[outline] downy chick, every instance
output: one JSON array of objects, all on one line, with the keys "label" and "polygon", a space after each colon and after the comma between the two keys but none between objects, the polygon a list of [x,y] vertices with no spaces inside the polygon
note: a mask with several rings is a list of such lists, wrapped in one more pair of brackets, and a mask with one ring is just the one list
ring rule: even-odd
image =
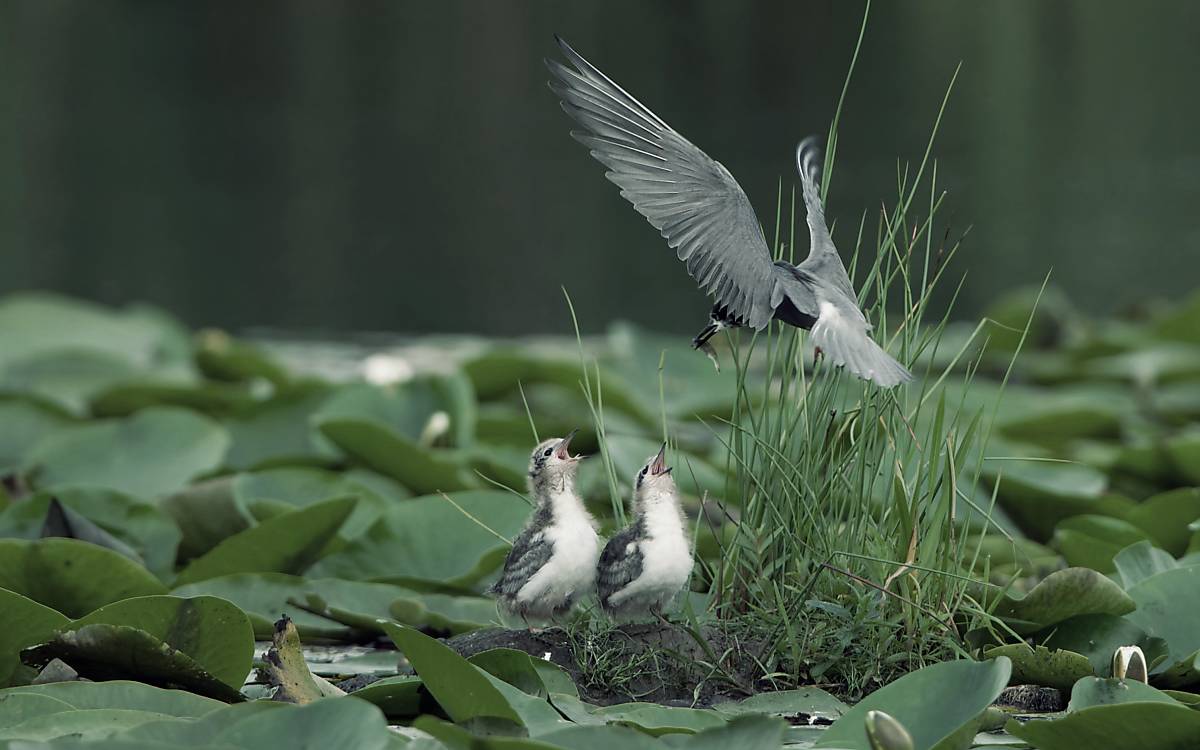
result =
[{"label": "downy chick", "polygon": [[579,598],[591,592],[594,587],[597,561],[600,545],[593,519],[586,509],[574,485],[579,458],[569,455],[569,444],[576,431],[564,438],[545,440],[536,447],[531,457],[529,469],[529,488],[535,507],[532,517],[513,543],[499,580],[489,589],[489,593],[496,594],[502,611],[520,617],[528,627],[530,619],[541,622],[552,619],[568,611]]},{"label": "downy chick", "polygon": [[600,558],[597,574],[598,595],[602,607],[612,616],[620,619],[651,615],[661,617],[665,608],[687,582],[693,567],[693,560],[678,491],[669,468],[665,466],[665,444],[641,469],[634,479],[634,521],[608,541]]}]

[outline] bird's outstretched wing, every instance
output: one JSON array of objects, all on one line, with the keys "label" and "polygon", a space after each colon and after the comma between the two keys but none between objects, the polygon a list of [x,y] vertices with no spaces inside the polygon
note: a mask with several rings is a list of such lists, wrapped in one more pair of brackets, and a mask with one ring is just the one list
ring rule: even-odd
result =
[{"label": "bird's outstretched wing", "polygon": [[553,553],[553,544],[541,531],[534,528],[527,528],[513,541],[513,545],[508,554],[500,578],[488,589],[488,593],[499,595],[503,597],[514,598],[529,579],[550,561]]},{"label": "bird's outstretched wing", "polygon": [[700,150],[571,48],[563,39],[555,38],[574,70],[554,60],[545,60],[554,79],[549,83],[565,111],[585,129],[571,134],[590,149],[591,155],[607,167],[606,177],[621,188],[621,195],[660,232],[701,287],[743,324],[759,330],[767,325],[782,297],[772,269],[772,257],[758,220],[743,190],[725,167]]},{"label": "bird's outstretched wing", "polygon": [[636,527],[631,526],[619,532],[608,541],[601,555],[597,570],[597,594],[602,605],[607,606],[610,597],[625,587],[641,575],[643,567],[643,557],[638,544]]},{"label": "bird's outstretched wing", "polygon": [[817,137],[811,136],[802,141],[797,148],[797,159],[810,234],[810,253],[797,269],[816,281],[813,291],[818,305],[818,318],[812,329],[812,342],[832,363],[844,367],[857,376],[887,389],[912,379],[912,374],[878,345],[870,336],[870,327],[858,304],[857,297],[838,252],[833,243],[826,223],[817,180],[821,170],[821,155]]}]

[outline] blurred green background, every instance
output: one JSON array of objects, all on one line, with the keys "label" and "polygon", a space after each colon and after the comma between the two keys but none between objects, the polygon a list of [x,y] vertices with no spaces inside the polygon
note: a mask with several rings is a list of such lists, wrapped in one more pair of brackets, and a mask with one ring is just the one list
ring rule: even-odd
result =
[{"label": "blurred green background", "polygon": [[[772,224],[778,179],[790,185],[794,142],[828,127],[861,20],[860,2],[599,2],[190,2],[7,0],[0,4],[0,292],[42,287],[114,304],[143,299],[169,308],[190,324],[313,330],[470,331],[499,334],[570,330],[559,286],[567,285],[588,331],[621,317],[663,330],[693,333],[709,306],[661,240],[623,201],[568,132],[569,124],[546,87],[541,57],[555,54],[555,31],[736,174],[767,225]],[[964,65],[936,146],[939,182],[950,192],[941,220],[954,237],[972,227],[958,269],[968,275],[957,314],[977,314],[1000,290],[1040,281],[1047,271],[1083,309],[1104,314],[1157,298],[1175,299],[1195,284],[1200,147],[1197,139],[1200,5],[1189,2],[927,2],[876,2],[844,116],[842,146],[829,211],[848,228],[895,195],[896,159],[918,160],[945,88],[960,59]]]}]

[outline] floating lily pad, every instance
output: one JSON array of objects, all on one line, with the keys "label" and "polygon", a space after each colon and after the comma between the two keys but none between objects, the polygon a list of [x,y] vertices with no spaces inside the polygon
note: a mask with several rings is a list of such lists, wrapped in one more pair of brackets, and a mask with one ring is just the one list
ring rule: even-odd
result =
[{"label": "floating lily pad", "polygon": [[[52,499],[58,501],[63,507],[93,523],[105,533],[110,534],[132,549],[133,556],[161,579],[173,574],[176,551],[181,536],[179,530],[169,517],[155,506],[123,493],[108,489],[84,486],[60,487],[52,493],[43,492],[0,512],[0,537],[35,539],[46,533],[46,522]],[[59,529],[51,535],[94,541],[69,530]]]},{"label": "floating lily pad", "polygon": [[302,573],[319,559],[356,505],[356,498],[340,498],[316,504],[271,518],[263,523],[230,537],[202,556],[194,560],[179,574],[176,583],[180,585],[234,573],[255,572]]},{"label": "floating lily pad", "polygon": [[160,506],[174,521],[182,533],[178,554],[179,561],[187,561],[205,554],[226,539],[249,528],[255,520],[244,506],[236,500],[233,490],[233,477],[225,476],[192,484],[184,489],[171,495],[161,502]]},{"label": "floating lily pad", "polygon": [[165,587],[146,569],[118,553],[79,540],[50,538],[32,542],[21,540],[0,540],[0,587],[20,594],[71,617],[80,617],[106,604],[126,598],[166,593]]},{"label": "floating lily pad", "polygon": [[381,711],[369,702],[346,696],[327,698],[302,706],[287,706],[279,710],[259,711],[226,725],[212,735],[209,744],[213,747],[233,747],[247,750],[272,747],[305,748],[353,748],[357,750],[385,750],[393,745],[394,738]]},{"label": "floating lily pad", "polygon": [[1192,428],[1170,437],[1165,440],[1165,449],[1176,473],[1186,482],[1190,484],[1200,485],[1200,429]]},{"label": "floating lily pad", "polygon": [[391,507],[374,526],[340,552],[323,560],[310,572],[312,576],[361,580],[388,578],[391,582],[426,581],[456,585],[470,585],[501,565],[508,546],[500,537],[510,539],[520,531],[532,509],[521,497],[500,490],[452,493],[449,500],[440,495],[415,498]]},{"label": "floating lily pad", "polygon": [[58,633],[49,642],[22,651],[22,662],[39,667],[56,658],[65,661],[83,676],[99,681],[135,678],[140,681],[167,688],[179,688],[227,702],[244,700],[239,692],[206,671],[192,658],[141,629],[124,625],[92,624]]},{"label": "floating lily pad", "polygon": [[1126,748],[1142,750],[1171,750],[1192,747],[1200,733],[1200,713],[1183,705],[1173,705],[1163,702],[1132,702],[1096,706],[1071,713],[1060,719],[1022,723],[1010,721],[1006,728],[1009,733],[1030,743],[1041,750],[1076,750],[1080,748]]},{"label": "floating lily pad", "polygon": [[353,460],[394,479],[417,493],[460,490],[478,486],[479,482],[467,467],[466,454],[446,449],[427,448],[379,423],[368,419],[339,419],[327,418],[319,423],[320,432]]},{"label": "floating lily pad", "polygon": [[1143,501],[1129,511],[1125,519],[1146,533],[1156,544],[1175,556],[1184,555],[1191,537],[1188,525],[1200,518],[1200,488],[1179,488],[1155,495]]},{"label": "floating lily pad", "polygon": [[[5,615],[5,626],[0,628],[0,688],[13,683],[14,673],[21,668],[19,654],[22,649],[44,641],[57,629],[66,625],[70,619],[59,612],[11,591],[0,589],[0,609]],[[26,682],[31,675],[22,675]],[[4,693],[0,693],[1,702]]]},{"label": "floating lily pad", "polygon": [[1127,590],[1139,582],[1159,573],[1179,567],[1178,563],[1166,552],[1154,546],[1148,541],[1141,541],[1121,550],[1114,558],[1114,564],[1123,587]]},{"label": "floating lily pad", "polygon": [[1008,595],[996,606],[995,613],[1009,621],[1017,633],[1028,633],[1078,615],[1091,614],[1123,615],[1132,611],[1137,604],[1116,583],[1094,570],[1083,568],[1070,568],[1050,574],[1023,597]]},{"label": "floating lily pad", "polygon": [[1129,614],[1127,618],[1151,635],[1164,639],[1168,647],[1168,659],[1151,671],[1163,685],[1179,687],[1200,681],[1200,665],[1198,657],[1200,650],[1200,567],[1182,567],[1163,572],[1143,580],[1129,589],[1129,596],[1136,604],[1137,609]]},{"label": "floating lily pad", "polygon": [[863,750],[870,750],[864,726],[867,711],[884,711],[900,722],[912,735],[915,747],[936,748],[967,747],[976,731],[982,714],[1008,683],[1012,666],[1008,659],[1001,657],[987,662],[956,661],[940,663],[917,670],[872,693],[842,716],[818,740],[815,746]]},{"label": "floating lily pad", "polygon": [[278,573],[248,573],[222,576],[179,586],[172,591],[175,596],[188,597],[206,594],[223,598],[237,605],[249,617],[256,640],[270,640],[274,631],[273,622],[285,613],[293,620],[302,638],[344,639],[351,635],[350,629],[342,624],[297,608],[291,601],[303,600],[308,582],[304,578]]},{"label": "floating lily pad", "polygon": [[124,419],[99,421],[53,434],[36,447],[29,459],[37,468],[36,481],[38,486],[46,488],[67,484],[85,484],[110,488],[139,497],[152,498],[175,491],[197,476],[218,467],[228,445],[228,436],[220,426],[208,418],[178,408],[151,408]]},{"label": "floating lily pad", "polygon": [[329,387],[320,383],[306,383],[302,385],[293,385],[225,422],[231,438],[231,445],[223,463],[228,469],[245,470],[280,464],[329,464],[337,458],[337,451],[320,440],[312,422],[313,418],[332,393]]},{"label": "floating lily pad", "polygon": [[999,482],[998,499],[1021,529],[1037,540],[1048,540],[1056,523],[1072,516],[1086,514],[1117,515],[1131,504],[1105,496],[1109,480],[1104,474],[1090,467],[1077,464],[1046,461],[1005,460],[986,462],[984,476],[993,484]]},{"label": "floating lily pad", "polygon": [[609,722],[635,727],[644,732],[653,736],[681,733],[689,734],[712,728],[724,726],[728,718],[715,711],[666,706],[650,703],[627,703],[599,708],[593,714]]},{"label": "floating lily pad", "polygon": [[354,539],[372,525],[387,507],[387,501],[365,484],[347,476],[311,467],[285,467],[238,475],[234,480],[233,491],[235,500],[250,510],[257,504],[268,504],[280,510],[290,510],[339,497],[354,496],[359,501],[339,532],[343,539]]},{"label": "floating lily pad", "polygon": [[1113,562],[1114,556],[1129,545],[1145,540],[1145,534],[1137,527],[1121,519],[1098,515],[1082,515],[1063,520],[1056,527],[1052,541],[1053,546],[1063,555],[1069,565],[1090,568],[1103,572],[1112,572],[1115,568]]},{"label": "floating lily pad", "polygon": [[0,400],[0,424],[4,424],[4,429],[0,431],[0,472],[15,469],[25,464],[25,458],[36,443],[58,430],[73,425],[74,421],[57,411],[33,401],[17,399]]},{"label": "floating lily pad", "polygon": [[124,417],[150,407],[178,407],[191,410],[215,417],[230,416],[249,409],[258,401],[257,397],[245,387],[227,384],[206,382],[190,383],[157,382],[152,380],[128,379],[107,387],[90,397],[89,412],[96,417]]},{"label": "floating lily pad", "polygon": [[990,648],[984,652],[985,657],[990,658],[1001,656],[1008,657],[1012,662],[1012,680],[1017,684],[1032,684],[1067,690],[1080,678],[1093,676],[1093,667],[1087,657],[1078,653],[1060,649],[1052,650],[1042,646],[1032,647],[1023,643]]},{"label": "floating lily pad", "polygon": [[0,728],[0,741],[9,740],[44,741],[68,737],[79,741],[99,743],[132,728],[148,722],[179,721],[163,714],[144,711],[121,709],[92,709],[67,711],[30,718],[13,726]]},{"label": "floating lily pad", "polygon": [[1064,649],[1084,655],[1092,665],[1092,671],[1097,675],[1110,676],[1113,655],[1118,647],[1133,645],[1140,647],[1145,654],[1148,664],[1152,665],[1167,657],[1166,643],[1162,639],[1151,636],[1128,618],[1107,614],[1087,614],[1073,617],[1055,624],[1031,636],[1030,640],[1052,649]]},{"label": "floating lily pad", "polygon": [[[27,696],[33,695],[53,699],[77,709],[120,709],[146,711],[181,718],[198,718],[224,706],[222,702],[185,691],[159,688],[141,682],[116,680],[101,683],[81,681],[62,682],[43,685],[33,685],[9,688],[0,692],[0,697],[7,698],[14,695]],[[53,708],[52,704],[45,704],[49,708]]]},{"label": "floating lily pad", "polygon": [[167,645],[186,654],[208,673],[235,689],[240,688],[250,671],[254,645],[253,631],[245,614],[235,605],[225,600],[211,596],[185,598],[174,596],[147,596],[127,599],[104,606],[62,627],[63,631],[80,629],[95,624],[120,625],[135,627],[162,641]]},{"label": "floating lily pad", "polygon": [[1094,706],[1121,703],[1150,701],[1179,705],[1179,702],[1165,693],[1138,680],[1089,677],[1078,681],[1072,689],[1068,711],[1073,712],[1083,710]]},{"label": "floating lily pad", "polygon": [[718,704],[713,708],[721,713],[731,716],[752,713],[779,715],[789,719],[811,717],[833,721],[849,710],[849,706],[826,691],[814,687],[791,690],[761,693],[742,700]]}]

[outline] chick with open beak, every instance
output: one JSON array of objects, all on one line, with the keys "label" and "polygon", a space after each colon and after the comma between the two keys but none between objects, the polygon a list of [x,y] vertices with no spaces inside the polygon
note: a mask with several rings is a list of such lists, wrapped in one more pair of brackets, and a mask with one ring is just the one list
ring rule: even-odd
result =
[{"label": "chick with open beak", "polygon": [[631,524],[610,539],[600,557],[597,572],[597,589],[601,606],[615,619],[629,619],[650,615],[661,617],[675,595],[686,585],[693,567],[693,559],[679,494],[669,467],[665,463],[666,443],[658,453],[647,460],[634,478],[634,518]]},{"label": "chick with open beak", "polygon": [[544,440],[532,451],[529,468],[529,491],[534,504],[534,513],[525,527],[515,540],[505,562],[502,574],[488,592],[497,595],[500,607],[506,613],[518,616],[526,623],[550,620],[569,611],[579,598],[591,592],[595,584],[596,564],[600,549],[595,521],[587,511],[574,484],[580,457],[570,454],[570,443],[577,431],[573,431],[564,438]]}]

